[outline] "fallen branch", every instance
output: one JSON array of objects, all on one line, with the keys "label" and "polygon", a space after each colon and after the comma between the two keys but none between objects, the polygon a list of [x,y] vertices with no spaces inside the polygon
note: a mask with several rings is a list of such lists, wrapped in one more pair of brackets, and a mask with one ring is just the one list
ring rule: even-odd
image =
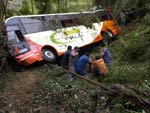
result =
[{"label": "fallen branch", "polygon": [[136,92],[137,93],[147,97],[150,97],[150,91],[140,89],[136,89],[136,88],[128,84],[126,86],[130,89]]},{"label": "fallen branch", "polygon": [[1,72],[5,65],[5,60],[2,60],[2,63],[0,67],[0,72]]},{"label": "fallen branch", "polygon": [[130,101],[136,105],[143,108],[144,109],[150,111],[150,101],[138,96],[133,90],[130,90],[124,86],[123,85],[115,84],[116,85],[112,85],[111,90],[110,88],[109,93],[110,95],[110,91],[113,95],[117,95],[123,98],[124,99],[126,99]]},{"label": "fallen branch", "polygon": [[54,67],[61,68],[64,72],[69,73],[70,73],[75,76],[91,83],[95,85],[100,87],[101,88],[107,92],[104,93],[108,94],[106,95],[112,97],[116,96],[120,96],[122,99],[126,99],[130,101],[136,105],[146,110],[146,111],[150,111],[150,100],[145,100],[147,99],[138,96],[134,91],[138,92],[138,91],[142,94],[146,96],[148,96],[150,95],[140,91],[139,90],[134,88],[129,85],[127,86],[129,87],[127,87],[123,85],[117,84],[113,84],[109,86],[108,86],[105,84],[99,83],[95,81],[89,79],[85,77],[75,73],[71,72],[60,67],[56,65],[48,64],[49,66]]}]

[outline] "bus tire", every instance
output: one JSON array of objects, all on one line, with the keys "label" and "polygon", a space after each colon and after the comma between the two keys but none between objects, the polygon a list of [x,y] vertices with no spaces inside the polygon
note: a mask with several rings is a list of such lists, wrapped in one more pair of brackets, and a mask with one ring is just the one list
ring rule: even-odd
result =
[{"label": "bus tire", "polygon": [[108,32],[106,32],[102,33],[103,40],[102,41],[104,44],[109,45],[112,39],[113,35],[109,30]]},{"label": "bus tire", "polygon": [[45,48],[45,49],[42,50],[42,56],[45,61],[51,63],[56,63],[56,61],[57,57],[55,53],[50,49]]}]

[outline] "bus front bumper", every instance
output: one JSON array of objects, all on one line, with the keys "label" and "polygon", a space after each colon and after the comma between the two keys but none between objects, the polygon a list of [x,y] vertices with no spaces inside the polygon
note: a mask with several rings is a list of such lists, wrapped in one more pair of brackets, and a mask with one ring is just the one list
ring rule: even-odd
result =
[{"label": "bus front bumper", "polygon": [[41,55],[39,54],[41,53],[34,53],[31,51],[28,52],[23,54],[15,57],[16,61],[24,66],[27,66],[32,64],[37,61],[41,61],[42,59]]}]

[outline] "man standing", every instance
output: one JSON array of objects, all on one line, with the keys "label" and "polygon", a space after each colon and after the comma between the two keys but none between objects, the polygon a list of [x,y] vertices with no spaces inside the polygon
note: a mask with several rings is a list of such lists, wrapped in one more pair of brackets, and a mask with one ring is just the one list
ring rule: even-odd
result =
[{"label": "man standing", "polygon": [[124,16],[126,16],[124,12],[122,10],[120,13],[121,24],[125,25],[126,21],[126,17]]},{"label": "man standing", "polygon": [[69,60],[69,56],[72,49],[72,46],[68,46],[67,49],[67,50],[64,54],[62,58],[60,64],[61,62],[61,65],[64,69],[68,69]]},{"label": "man standing", "polygon": [[77,61],[79,57],[79,47],[75,46],[77,47],[74,47],[74,48],[71,52],[69,56],[69,66],[68,64],[69,68],[68,66],[70,72],[75,72],[75,66]]},{"label": "man standing", "polygon": [[102,52],[100,54],[102,55],[102,59],[103,58],[106,65],[107,66],[109,67],[111,65],[112,61],[112,56],[110,52],[106,46],[105,44],[101,46],[103,47],[102,48],[100,52]]}]

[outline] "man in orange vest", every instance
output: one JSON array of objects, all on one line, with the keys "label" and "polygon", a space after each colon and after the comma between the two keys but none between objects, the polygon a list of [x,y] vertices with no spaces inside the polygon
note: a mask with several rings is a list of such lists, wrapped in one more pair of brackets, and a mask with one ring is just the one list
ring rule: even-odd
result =
[{"label": "man in orange vest", "polygon": [[94,77],[95,76],[103,76],[108,73],[108,70],[102,57],[103,56],[95,56],[95,57],[92,62],[93,68]]}]

